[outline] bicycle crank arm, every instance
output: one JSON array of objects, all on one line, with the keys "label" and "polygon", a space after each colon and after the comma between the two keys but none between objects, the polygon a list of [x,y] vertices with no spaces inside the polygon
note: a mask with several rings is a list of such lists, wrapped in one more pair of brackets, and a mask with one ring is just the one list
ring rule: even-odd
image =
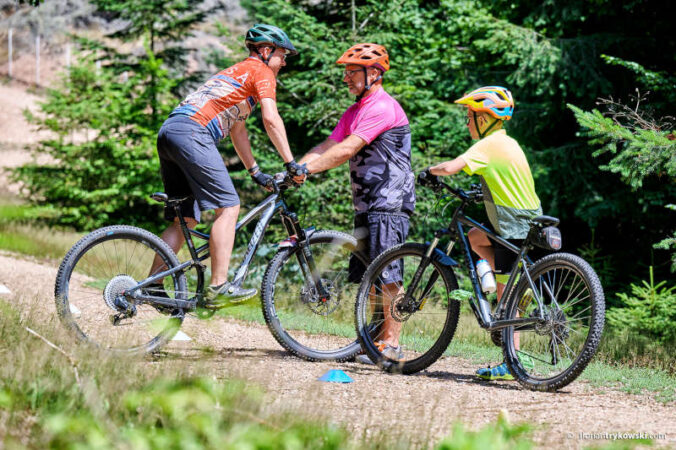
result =
[{"label": "bicycle crank arm", "polygon": [[143,303],[153,305],[158,305],[178,308],[180,309],[195,310],[197,304],[196,300],[180,300],[163,297],[149,296],[144,295],[136,298],[137,303]]},{"label": "bicycle crank arm", "polygon": [[515,326],[519,330],[533,330],[536,323],[541,322],[541,319],[537,318],[516,318],[518,319],[499,320],[488,324],[484,327],[487,331],[491,331],[500,330],[506,328],[510,326]]}]

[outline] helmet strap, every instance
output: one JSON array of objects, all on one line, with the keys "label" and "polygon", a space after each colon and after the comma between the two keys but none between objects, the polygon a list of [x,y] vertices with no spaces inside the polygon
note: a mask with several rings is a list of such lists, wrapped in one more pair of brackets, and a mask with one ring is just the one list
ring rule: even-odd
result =
[{"label": "helmet strap", "polygon": [[478,123],[476,111],[472,111],[474,117],[474,121],[476,130],[480,138],[484,138],[487,134],[488,135],[490,130],[497,124],[498,120],[494,118],[493,122],[486,128],[483,133],[481,131]]},{"label": "helmet strap", "polygon": [[256,52],[259,58],[264,64],[269,65],[269,62],[274,52],[276,51],[277,47],[273,46],[267,58],[264,58],[262,54],[259,49],[259,48],[264,46],[259,46],[261,47],[256,47]]},{"label": "helmet strap", "polygon": [[367,67],[363,66],[362,67],[364,74],[364,84],[365,82],[364,88],[360,94],[355,98],[357,102],[361,100],[366,93],[370,90],[373,85],[381,79],[382,79],[382,72],[373,82],[373,83],[368,84],[368,78]]}]

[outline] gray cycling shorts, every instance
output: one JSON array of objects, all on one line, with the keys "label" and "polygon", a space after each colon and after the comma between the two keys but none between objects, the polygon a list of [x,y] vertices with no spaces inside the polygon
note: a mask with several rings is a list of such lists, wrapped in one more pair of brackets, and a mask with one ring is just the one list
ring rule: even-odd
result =
[{"label": "gray cycling shorts", "polygon": [[[185,115],[175,115],[168,118],[161,127],[157,140],[157,149],[160,160],[161,175],[166,195],[170,197],[191,197],[181,204],[181,213],[185,216],[200,221],[200,211],[240,205],[239,198],[214,140],[209,131]],[[165,219],[173,221],[176,216],[174,208],[165,208]]]},{"label": "gray cycling shorts", "polygon": [[[358,248],[367,258],[368,265],[383,252],[394,246],[404,243],[409,232],[410,220],[408,214],[397,212],[375,212],[356,214],[354,221],[354,233],[358,243]],[[403,278],[403,260],[397,260],[381,272],[380,281],[385,284],[401,282]],[[367,268],[358,257],[352,256],[350,260],[348,277],[351,282],[360,282]]]}]

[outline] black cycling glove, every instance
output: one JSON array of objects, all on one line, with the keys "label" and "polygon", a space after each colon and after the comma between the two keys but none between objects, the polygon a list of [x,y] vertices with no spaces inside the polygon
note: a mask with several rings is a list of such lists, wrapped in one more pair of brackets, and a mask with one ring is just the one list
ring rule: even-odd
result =
[{"label": "black cycling glove", "polygon": [[284,164],[288,174],[293,177],[297,176],[306,175],[309,173],[306,167],[306,164],[299,164],[294,160]]},{"label": "black cycling glove", "polygon": [[266,174],[259,170],[254,173],[255,174],[250,174],[253,180],[259,185],[266,188],[272,187],[272,185],[274,178],[273,176]]},{"label": "black cycling glove", "polygon": [[429,166],[428,168],[418,174],[418,181],[420,185],[425,186],[432,186],[439,185],[440,181],[439,177],[431,174]]}]

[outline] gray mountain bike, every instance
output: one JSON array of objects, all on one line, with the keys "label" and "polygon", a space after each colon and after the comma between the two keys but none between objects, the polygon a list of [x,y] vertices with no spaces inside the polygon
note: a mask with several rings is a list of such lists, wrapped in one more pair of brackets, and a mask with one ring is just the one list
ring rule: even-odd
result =
[{"label": "gray mountain bike", "polygon": [[[205,273],[207,268],[203,262],[209,257],[208,234],[188,228],[180,210],[181,198],[169,198],[165,193],[154,193],[151,198],[174,208],[179,219],[190,257],[182,263],[165,242],[150,232],[133,226],[109,226],[96,230],[79,240],[69,251],[60,265],[56,279],[55,294],[58,315],[67,328],[79,339],[103,348],[125,353],[145,353],[157,350],[174,337],[188,312],[208,319],[215,311],[204,309]],[[354,333],[352,314],[357,285],[348,281],[349,258],[354,254],[363,261],[365,257],[356,251],[356,239],[351,235],[336,231],[319,231],[301,226],[297,215],[284,201],[284,192],[295,184],[284,174],[279,174],[274,178],[272,194],[246,214],[235,226],[239,230],[260,216],[241,263],[231,281],[235,286],[243,283],[266,229],[275,215],[279,215],[289,237],[281,243],[264,274],[261,289],[262,310],[265,321],[277,341],[288,351],[307,360],[346,360],[352,358],[360,349]],[[258,314],[244,303],[238,309],[245,308],[238,317],[253,321]],[[156,255],[165,263],[153,273],[148,272]],[[163,289],[157,290],[150,286],[163,279]],[[197,247],[192,238],[208,241]]]},{"label": "gray mountain bike", "polygon": [[[453,338],[459,318],[458,283],[454,272],[460,265],[450,256],[455,244],[459,242],[474,293],[469,303],[480,326],[491,334],[493,341],[502,347],[505,360],[513,376],[524,386],[532,390],[553,391],[564,387],[577,378],[593,357],[599,344],[604,324],[605,304],[602,286],[592,267],[580,257],[567,253],[552,253],[534,262],[528,256],[528,251],[537,246],[551,251],[560,249],[561,236],[557,227],[558,219],[548,216],[531,217],[531,229],[521,249],[465,215],[463,210],[469,203],[483,201],[482,187],[474,186],[469,192],[453,188],[434,178],[420,180],[437,191],[446,191],[460,200],[448,227],[436,231],[432,243],[407,243],[396,246],[384,252],[370,264],[360,286],[355,307],[355,322],[361,344],[370,358],[387,371],[408,374],[425,369],[443,355]],[[475,227],[487,234],[494,244],[509,248],[517,257],[501,299],[493,311],[480,286],[465,227]],[[386,328],[388,333],[398,333],[401,352],[381,353],[381,341]],[[385,285],[382,280],[391,278],[387,271],[401,270],[403,280]],[[450,239],[444,248],[439,242],[445,237]]]}]

